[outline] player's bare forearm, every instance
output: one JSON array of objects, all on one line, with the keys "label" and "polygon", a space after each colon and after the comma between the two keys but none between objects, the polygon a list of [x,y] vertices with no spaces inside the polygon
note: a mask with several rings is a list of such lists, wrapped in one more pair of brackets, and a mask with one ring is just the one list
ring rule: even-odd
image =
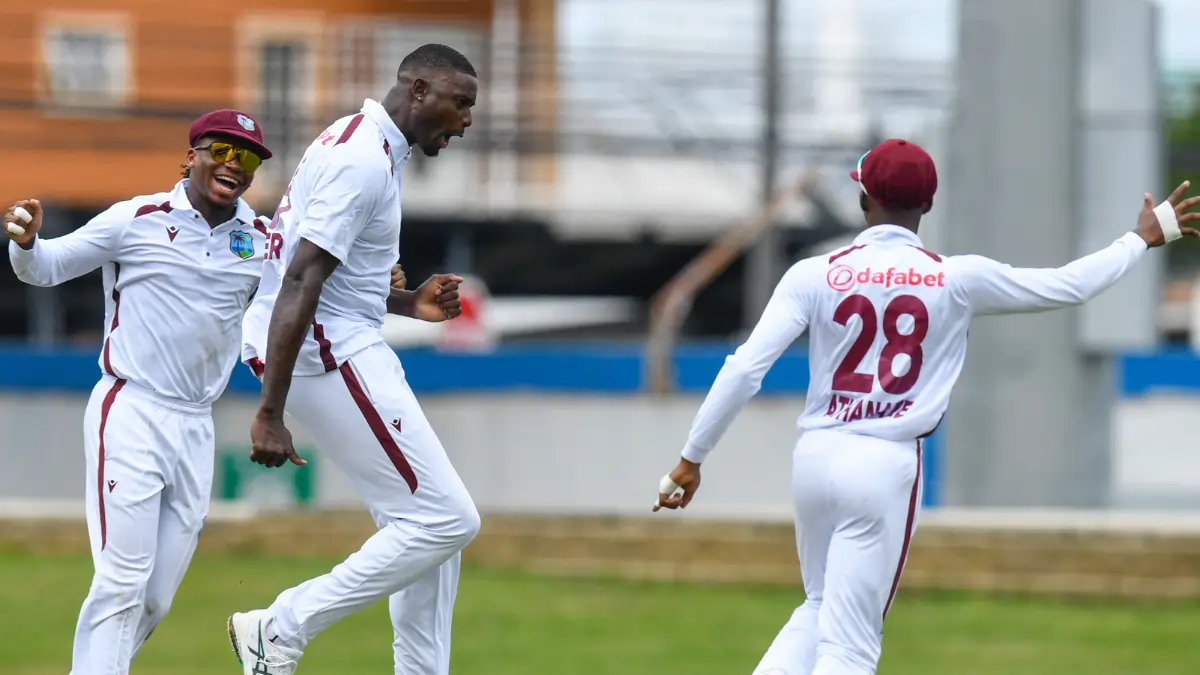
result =
[{"label": "player's bare forearm", "polygon": [[416,316],[416,293],[412,291],[397,289],[392,289],[391,293],[387,300],[387,313],[413,318]]},{"label": "player's bare forearm", "polygon": [[314,320],[323,284],[338,265],[338,260],[307,240],[302,240],[294,258],[283,277],[268,329],[268,352],[263,375],[263,387],[258,416],[276,418],[282,417],[296,361],[303,341]]},{"label": "player's bare forearm", "polygon": [[292,379],[292,374],[301,344],[314,318],[319,296],[319,286],[315,292],[306,288],[303,281],[285,278],[277,298],[268,329],[269,356],[265,365],[259,415],[267,417],[281,417]]}]

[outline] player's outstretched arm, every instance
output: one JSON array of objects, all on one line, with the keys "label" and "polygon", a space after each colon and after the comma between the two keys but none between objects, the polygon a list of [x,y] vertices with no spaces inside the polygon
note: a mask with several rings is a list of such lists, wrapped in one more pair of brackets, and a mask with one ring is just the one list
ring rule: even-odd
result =
[{"label": "player's outstretched arm", "polygon": [[[805,263],[801,262],[790,269],[777,286],[762,315],[749,337],[725,362],[694,419],[679,465],[668,476],[675,486],[683,491],[681,495],[672,495],[673,490],[660,493],[653,510],[679,508],[690,502],[699,484],[699,467],[749,400],[759,391],[763,378],[782,354],[807,328],[809,311],[806,300]],[[660,488],[672,486],[664,481]]]},{"label": "player's outstretched arm", "polygon": [[960,288],[975,315],[1001,314],[1044,311],[1084,303],[1111,287],[1137,263],[1149,248],[1157,247],[1180,237],[1200,237],[1200,233],[1185,224],[1200,221],[1200,214],[1190,210],[1200,204],[1200,197],[1183,198],[1190,183],[1185,182],[1161,205],[1155,208],[1151,196],[1147,193],[1135,229],[1119,238],[1108,247],[1058,268],[1015,268],[981,256],[956,256],[948,259],[952,282]]},{"label": "player's outstretched arm", "polygon": [[[43,223],[43,208],[37,199],[17,201],[4,214],[5,233],[9,240],[9,257],[16,276],[25,283],[36,286],[54,286],[87,273],[115,259],[122,225],[128,223],[129,214],[117,205],[98,215],[81,228],[63,236],[48,240],[40,239],[38,235]],[[31,219],[26,223],[22,215],[28,215]],[[13,230],[8,225],[17,225]]]},{"label": "player's outstretched arm", "polygon": [[251,460],[272,467],[282,466],[287,460],[299,465],[306,463],[296,455],[290,436],[283,423],[283,415],[295,365],[303,341],[313,323],[323,285],[340,263],[335,257],[307,239],[301,239],[294,256],[283,277],[269,323],[267,343],[269,350],[262,378],[263,385],[259,409],[251,430],[252,449]]}]

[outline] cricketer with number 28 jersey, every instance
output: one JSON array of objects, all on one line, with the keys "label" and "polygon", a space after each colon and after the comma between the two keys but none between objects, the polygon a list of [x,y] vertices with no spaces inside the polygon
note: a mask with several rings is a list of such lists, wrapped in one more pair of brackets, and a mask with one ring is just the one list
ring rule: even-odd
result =
[{"label": "cricketer with number 28 jersey", "polygon": [[895,441],[918,439],[933,432],[944,414],[966,355],[968,327],[973,316],[1040,311],[1083,303],[1113,285],[1145,254],[1148,245],[1132,231],[1104,249],[1056,269],[1015,268],[978,255],[943,256],[927,251],[916,234],[899,226],[881,225],[868,228],[849,246],[832,253],[799,261],[784,275],[750,337],[727,360],[696,417],[682,457],[700,463],[713,448],[745,403],[757,392],[767,371],[785,350],[807,330],[809,334],[810,380],[805,409],[798,422],[800,430],[833,429]]}]

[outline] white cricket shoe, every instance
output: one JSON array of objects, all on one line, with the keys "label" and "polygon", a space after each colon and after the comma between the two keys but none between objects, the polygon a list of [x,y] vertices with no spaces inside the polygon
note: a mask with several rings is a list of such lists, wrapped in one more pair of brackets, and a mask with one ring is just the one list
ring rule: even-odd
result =
[{"label": "white cricket shoe", "polygon": [[267,610],[254,610],[246,613],[234,613],[227,621],[228,632],[232,648],[242,666],[244,675],[293,675],[297,667],[301,652],[273,644],[266,636],[266,628],[269,618]]}]

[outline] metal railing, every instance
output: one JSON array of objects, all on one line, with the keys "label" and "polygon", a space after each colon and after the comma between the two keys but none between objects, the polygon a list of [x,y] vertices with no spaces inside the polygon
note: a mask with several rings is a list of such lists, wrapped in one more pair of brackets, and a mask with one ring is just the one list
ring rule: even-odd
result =
[{"label": "metal railing", "polygon": [[779,189],[765,206],[736,227],[732,228],[706,248],[682,269],[652,298],[649,331],[646,343],[646,381],[648,390],[655,394],[668,394],[675,390],[675,380],[672,364],[675,346],[683,326],[690,312],[694,298],[710,284],[753,244],[778,223],[784,211],[798,200],[810,198],[817,185],[817,173],[808,171],[800,178]]}]

